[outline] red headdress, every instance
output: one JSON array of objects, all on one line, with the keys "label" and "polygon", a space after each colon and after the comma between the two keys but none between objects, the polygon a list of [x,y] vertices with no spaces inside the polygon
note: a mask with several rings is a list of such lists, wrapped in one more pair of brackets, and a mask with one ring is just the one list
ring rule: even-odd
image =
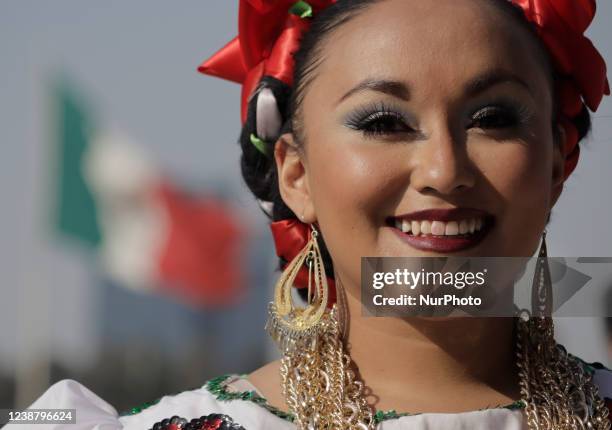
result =
[{"label": "red headdress", "polygon": [[[576,117],[586,105],[592,112],[597,109],[604,95],[610,94],[605,61],[584,33],[594,17],[596,6],[595,0],[508,0],[521,8],[526,18],[534,27],[549,51],[560,79],[557,88],[563,116],[562,123],[566,131],[565,154],[565,179],[569,176],[575,168],[579,157],[578,133],[571,119]],[[245,123],[249,98],[263,76],[270,76],[292,86],[294,61],[292,55],[298,48],[301,34],[308,29],[311,17],[337,0],[313,0],[305,1],[285,0],[240,0],[239,13],[239,35],[198,67],[200,72],[226,79],[242,84],[241,120]],[[278,255],[288,261],[292,260],[307,242],[308,228],[296,220],[284,220],[271,224]]]}]

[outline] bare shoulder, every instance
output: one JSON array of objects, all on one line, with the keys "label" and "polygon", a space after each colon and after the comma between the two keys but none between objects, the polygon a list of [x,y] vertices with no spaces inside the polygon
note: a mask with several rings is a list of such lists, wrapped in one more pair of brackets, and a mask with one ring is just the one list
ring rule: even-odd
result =
[{"label": "bare shoulder", "polygon": [[265,365],[255,370],[248,375],[248,379],[251,383],[271,405],[286,411],[288,410],[282,391],[280,372],[280,360],[276,360]]}]

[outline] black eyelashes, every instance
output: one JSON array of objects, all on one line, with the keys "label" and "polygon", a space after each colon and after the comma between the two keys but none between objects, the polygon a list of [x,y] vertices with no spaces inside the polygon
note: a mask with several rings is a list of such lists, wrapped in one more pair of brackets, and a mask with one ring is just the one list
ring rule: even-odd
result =
[{"label": "black eyelashes", "polygon": [[532,114],[530,110],[524,106],[515,106],[514,104],[503,101],[500,101],[493,104],[488,105],[481,108],[471,115],[470,123],[468,128],[475,127],[485,129],[505,129],[522,125],[530,121]]},{"label": "black eyelashes", "polygon": [[[359,108],[348,114],[345,120],[345,125],[349,128],[362,133],[364,137],[398,137],[402,134],[419,134],[418,130],[410,126],[409,123],[416,123],[413,119],[401,109],[383,102],[377,102]],[[529,108],[521,104],[503,99],[499,99],[482,106],[472,111],[467,120],[466,129],[475,128],[492,131],[513,129],[529,123],[532,119],[533,113]]]},{"label": "black eyelashes", "polygon": [[508,112],[507,110],[492,106],[489,106],[482,109],[473,116],[470,125],[485,129],[498,128],[506,128],[515,125],[518,121],[516,117],[512,112]]},{"label": "black eyelashes", "polygon": [[398,133],[405,133],[414,131],[411,127],[407,125],[405,116],[400,110],[381,102],[376,103],[360,108],[349,114],[345,121],[346,126],[352,129],[363,133],[365,137]]}]

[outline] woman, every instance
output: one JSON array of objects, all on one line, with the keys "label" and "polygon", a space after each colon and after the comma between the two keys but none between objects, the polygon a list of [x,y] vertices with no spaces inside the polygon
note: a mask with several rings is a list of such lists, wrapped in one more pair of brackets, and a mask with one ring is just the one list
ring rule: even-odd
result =
[{"label": "woman", "polygon": [[[207,382],[202,388],[163,398],[119,418],[113,407],[74,381],[61,381],[46,392],[32,407],[77,407],[79,429],[194,429],[241,428],[250,429],[338,428],[437,429],[610,428],[605,398],[612,397],[612,373],[598,364],[587,364],[555,346],[551,319],[487,318],[365,318],[360,314],[360,256],[532,256],[537,250],[550,213],[579,157],[579,142],[590,129],[589,113],[609,91],[603,60],[583,34],[595,11],[594,2],[561,0],[522,1],[490,0],[348,0],[328,1],[242,0],[240,4],[240,36],[199,68],[203,72],[243,83],[242,171],[246,182],[270,218],[283,270],[270,311],[269,331],[281,344],[284,358],[246,375],[225,375]],[[306,308],[300,310],[287,299],[291,286],[307,287],[311,268]]]}]

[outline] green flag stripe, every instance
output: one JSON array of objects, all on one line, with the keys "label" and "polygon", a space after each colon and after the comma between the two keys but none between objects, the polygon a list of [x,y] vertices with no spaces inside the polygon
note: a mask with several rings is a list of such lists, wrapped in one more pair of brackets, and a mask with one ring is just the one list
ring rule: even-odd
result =
[{"label": "green flag stripe", "polygon": [[92,127],[92,123],[79,99],[69,85],[64,82],[59,84],[55,90],[57,126],[57,140],[59,153],[57,170],[58,174],[56,228],[61,234],[77,239],[90,246],[97,246],[100,242],[101,236],[96,209],[95,201],[83,175],[82,166],[83,155],[88,147]]}]

